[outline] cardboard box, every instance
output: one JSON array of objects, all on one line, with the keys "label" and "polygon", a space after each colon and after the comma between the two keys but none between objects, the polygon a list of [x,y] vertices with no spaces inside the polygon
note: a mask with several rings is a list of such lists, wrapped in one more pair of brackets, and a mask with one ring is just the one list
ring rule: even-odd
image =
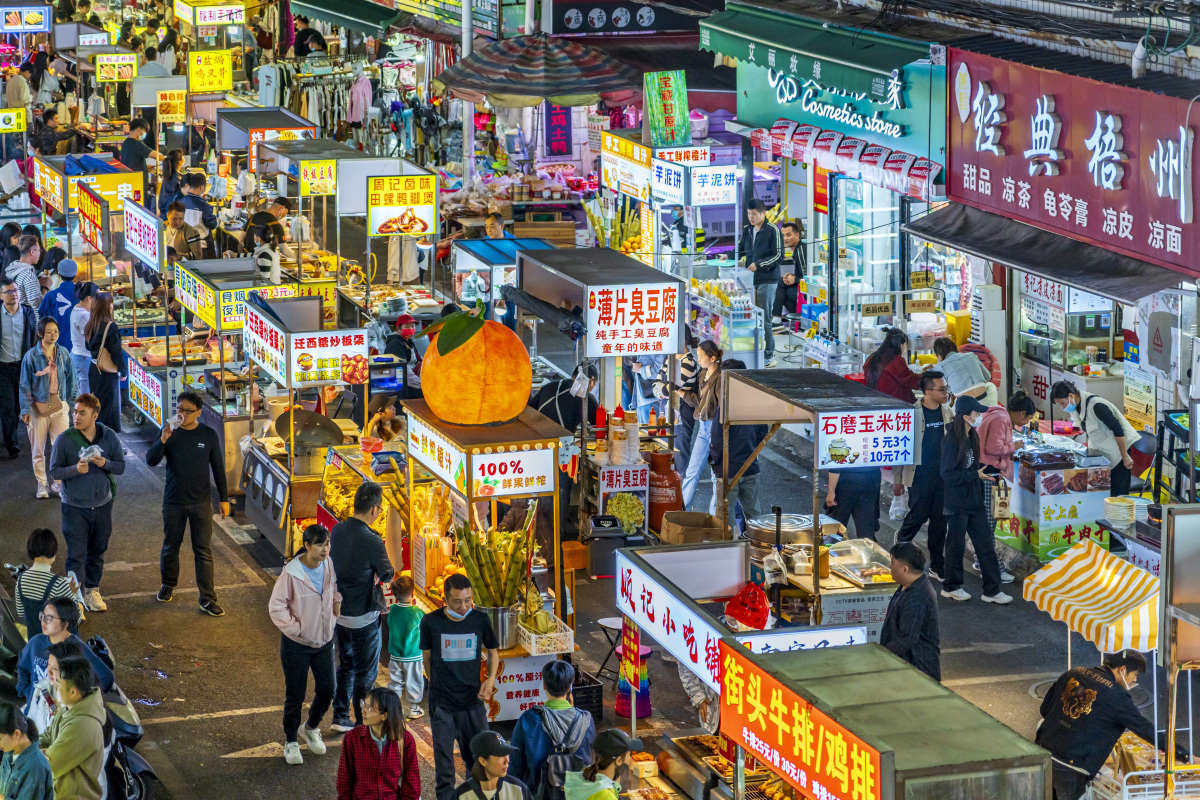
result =
[{"label": "cardboard box", "polygon": [[664,544],[688,544],[715,541],[728,541],[729,533],[718,517],[702,512],[672,511],[664,514],[660,538]]}]

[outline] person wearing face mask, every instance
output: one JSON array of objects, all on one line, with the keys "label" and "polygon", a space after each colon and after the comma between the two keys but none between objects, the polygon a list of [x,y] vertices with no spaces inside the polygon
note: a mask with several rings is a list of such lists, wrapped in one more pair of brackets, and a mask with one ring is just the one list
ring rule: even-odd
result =
[{"label": "person wearing face mask", "polygon": [[[463,786],[455,790],[455,765],[453,748],[456,740],[464,763],[471,765],[476,784],[482,784],[478,800],[516,800],[512,798],[500,798],[496,781],[505,775],[510,748],[504,742],[503,753],[489,748],[476,751],[488,726],[486,703],[492,699],[499,665],[498,640],[488,617],[474,608],[472,585],[466,575],[454,574],[445,580],[445,606],[422,617],[419,627],[419,645],[424,654],[425,671],[429,678],[428,701],[434,760],[436,800],[450,800],[463,794]],[[494,763],[483,763],[489,770],[486,781],[479,776],[477,764],[503,757],[503,771]],[[481,660],[486,650],[487,680],[481,680]],[[483,792],[497,790],[495,798]],[[523,797],[528,800],[526,789]]]},{"label": "person wearing face mask", "polygon": [[0,764],[0,795],[9,800],[54,800],[53,775],[48,761],[37,744],[38,728],[16,706],[6,703],[0,706],[0,749],[4,754]]},{"label": "person wearing face mask", "polygon": [[[674,246],[671,240],[671,233],[678,235],[678,243],[681,252],[688,252],[688,227],[685,220],[684,207],[680,205],[674,205],[671,209],[671,221],[664,231],[666,244]],[[693,252],[700,253],[704,251],[706,236],[703,226],[696,225],[694,229],[695,233],[695,247]]]},{"label": "person wearing face mask", "polygon": [[955,402],[955,414],[944,435],[941,456],[941,476],[945,484],[944,508],[947,519],[947,533],[945,545],[945,571],[941,596],[958,601],[971,600],[971,595],[962,589],[964,568],[965,538],[970,535],[982,574],[984,602],[1003,605],[1011,602],[1013,598],[1000,590],[1001,572],[992,533],[987,530],[984,494],[996,477],[998,470],[981,462],[980,440],[975,428],[987,408],[972,396],[962,396]]},{"label": "person wearing face mask", "polygon": [[621,790],[619,775],[628,770],[632,763],[632,754],[643,749],[643,741],[631,738],[623,730],[612,728],[598,733],[593,748],[596,760],[581,772],[568,772],[565,783],[565,800],[618,800]]},{"label": "person wearing face mask", "polygon": [[[1128,731],[1163,750],[1167,748],[1167,732],[1158,730],[1155,722],[1142,714],[1130,694],[1147,668],[1145,657],[1134,649],[1104,655],[1101,667],[1075,667],[1061,675],[1047,693],[1040,707],[1041,720],[1035,739],[1036,743],[1050,752],[1052,759],[1054,800],[1079,800],[1123,733]],[[1176,758],[1185,761],[1190,757],[1183,743],[1176,742]]]},{"label": "person wearing face mask", "polygon": [[1129,451],[1131,444],[1139,440],[1139,434],[1129,423],[1121,410],[1108,400],[1081,390],[1069,381],[1063,380],[1053,384],[1050,395],[1051,400],[1061,409],[1071,415],[1071,419],[1084,431],[1089,452],[1100,454],[1108,459],[1110,467],[1110,496],[1115,497],[1129,494],[1134,463]]},{"label": "person wearing face mask", "polygon": [[396,330],[388,336],[383,353],[393,355],[408,365],[404,386],[400,394],[400,399],[418,399],[423,397],[421,390],[420,368],[423,357],[414,338],[417,331],[417,321],[409,314],[401,314],[395,322]]}]

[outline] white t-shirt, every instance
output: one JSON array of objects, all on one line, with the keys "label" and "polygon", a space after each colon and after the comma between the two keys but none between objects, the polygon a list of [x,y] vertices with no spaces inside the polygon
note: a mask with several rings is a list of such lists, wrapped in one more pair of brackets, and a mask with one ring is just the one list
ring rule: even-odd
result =
[{"label": "white t-shirt", "polygon": [[90,318],[90,311],[77,304],[72,310],[70,316],[71,340],[71,354],[90,357],[90,353],[86,346],[86,338],[84,329]]},{"label": "white t-shirt", "polygon": [[277,67],[273,64],[263,64],[258,68],[257,77],[259,84],[259,104],[264,107],[272,107],[278,105]]}]

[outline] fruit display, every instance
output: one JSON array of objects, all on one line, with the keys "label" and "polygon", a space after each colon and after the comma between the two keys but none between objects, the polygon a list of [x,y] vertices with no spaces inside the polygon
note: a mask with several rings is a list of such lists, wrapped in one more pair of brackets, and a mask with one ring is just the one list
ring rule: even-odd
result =
[{"label": "fruit display", "polygon": [[619,248],[620,252],[624,254],[629,255],[638,253],[643,249],[642,235],[638,234],[628,238],[622,242]]},{"label": "fruit display", "polygon": [[492,527],[484,531],[477,531],[465,524],[458,525],[453,531],[464,570],[472,585],[475,601],[483,607],[507,607],[516,603],[528,573],[531,534],[536,505],[536,500],[531,505],[525,523],[520,530],[514,532],[498,531]]},{"label": "fruit display", "polygon": [[[615,201],[617,205],[615,212],[611,217],[605,215],[598,200],[589,201],[584,207],[591,227],[598,239],[600,246],[618,250],[627,254],[638,251],[641,243],[641,213],[635,202],[622,195]],[[631,246],[636,242],[638,247]]]},{"label": "fruit display", "polygon": [[443,569],[442,574],[435,579],[433,584],[427,591],[428,595],[433,599],[439,602],[444,602],[444,584],[447,578],[454,574],[467,574],[466,570],[461,564],[455,563],[449,563]]}]

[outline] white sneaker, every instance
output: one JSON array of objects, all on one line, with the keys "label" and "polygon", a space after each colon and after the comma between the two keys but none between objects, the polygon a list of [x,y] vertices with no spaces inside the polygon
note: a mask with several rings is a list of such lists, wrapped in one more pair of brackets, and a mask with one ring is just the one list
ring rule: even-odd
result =
[{"label": "white sneaker", "polygon": [[96,612],[103,612],[107,610],[107,606],[97,588],[87,589],[84,598],[88,610]]},{"label": "white sneaker", "polygon": [[765,360],[764,365],[765,368],[774,368],[777,364],[776,358],[772,357]]},{"label": "white sneaker", "polygon": [[1002,568],[1000,575],[1000,584],[1011,584],[1015,582],[1015,577]]},{"label": "white sneaker", "polygon": [[409,721],[419,719],[425,716],[424,710],[418,706],[414,706],[409,711],[407,715]]},{"label": "white sneaker", "polygon": [[324,755],[327,749],[319,729],[310,729],[306,725],[302,725],[299,732],[305,739],[312,753],[318,755]]},{"label": "white sneaker", "polygon": [[36,493],[36,498],[41,499],[45,499],[49,498],[49,489],[47,484],[42,483],[38,485]]},{"label": "white sneaker", "polygon": [[285,760],[288,764],[295,765],[303,764],[303,759],[298,742],[290,742],[285,744],[284,751],[284,756]]},{"label": "white sneaker", "polygon": [[938,580],[939,582],[943,580],[939,574],[931,568],[928,572],[929,577],[933,579]]},{"label": "white sneaker", "polygon": [[1003,592],[997,592],[994,596],[983,595],[982,598],[983,602],[1003,605],[1011,603],[1013,598],[1009,595]]},{"label": "white sneaker", "polygon": [[950,599],[958,601],[966,601],[971,599],[971,595],[961,588],[959,588],[951,592],[944,589],[940,592],[941,596]]}]

